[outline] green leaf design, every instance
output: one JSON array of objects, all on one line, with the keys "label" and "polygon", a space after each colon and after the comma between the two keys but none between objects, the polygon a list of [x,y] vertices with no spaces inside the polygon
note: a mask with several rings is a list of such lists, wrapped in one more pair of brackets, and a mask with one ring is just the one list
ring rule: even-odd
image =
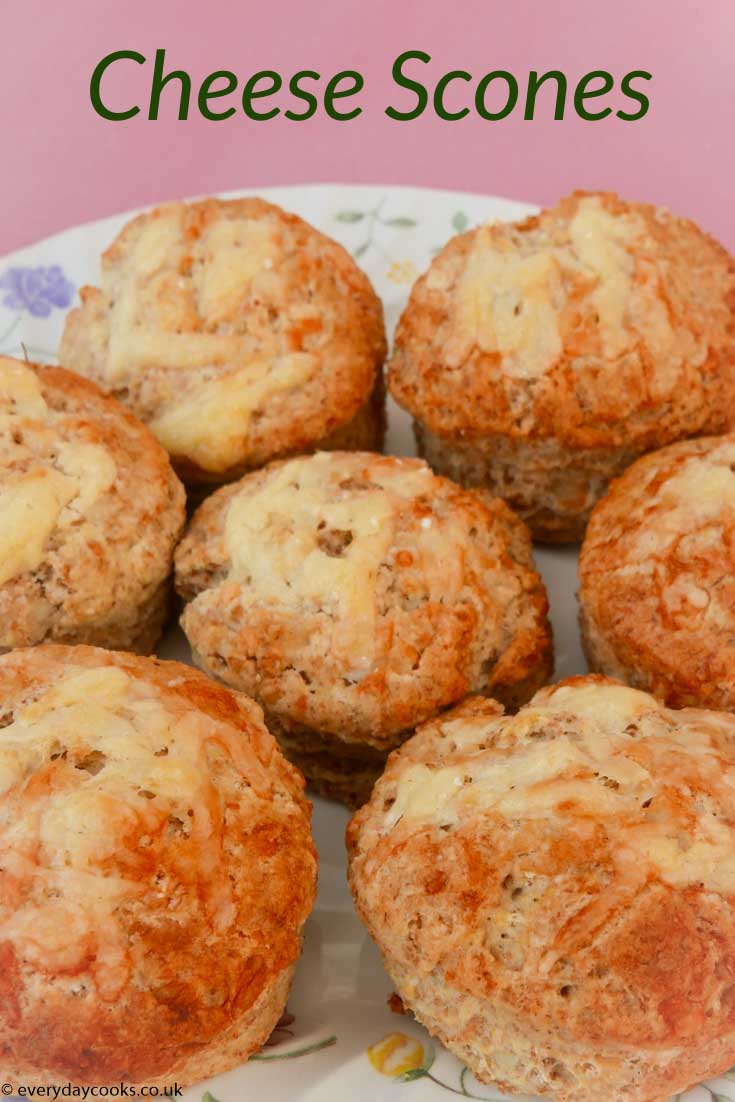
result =
[{"label": "green leaf design", "polygon": [[365,241],[359,246],[355,249],[353,254],[354,258],[358,259],[365,254],[370,246],[370,241]]},{"label": "green leaf design", "polygon": [[362,221],[365,216],[363,212],[352,210],[344,210],[336,214],[336,220],[343,223],[356,223]]},{"label": "green leaf design", "polygon": [[418,225],[416,220],[407,216],[399,216],[384,220],[383,219],[382,225],[403,228],[412,228]]},{"label": "green leaf design", "polygon": [[220,1101],[207,1090],[202,1096],[201,1102],[218,1102]]},{"label": "green leaf design", "polygon": [[422,1065],[422,1071],[428,1072],[434,1063],[435,1059],[435,1050],[430,1044],[426,1044],[424,1059]]},{"label": "green leaf design", "polygon": [[337,1035],[332,1035],[322,1040],[314,1043],[297,1049],[282,1053],[275,1052],[271,1053],[258,1052],[250,1057],[250,1061],[274,1061],[297,1058],[327,1048],[337,1043]]},{"label": "green leaf design", "polygon": [[469,221],[468,217],[464,211],[457,211],[454,215],[451,223],[456,232],[461,233],[465,231],[469,225]]},{"label": "green leaf design", "polygon": [[410,1082],[426,1076],[427,1072],[425,1068],[420,1067],[409,1070],[395,1077],[394,1081],[399,1083]]}]

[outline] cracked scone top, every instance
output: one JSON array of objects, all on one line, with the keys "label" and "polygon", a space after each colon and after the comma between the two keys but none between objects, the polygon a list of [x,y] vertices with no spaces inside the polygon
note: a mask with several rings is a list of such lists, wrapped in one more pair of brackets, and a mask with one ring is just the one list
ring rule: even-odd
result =
[{"label": "cracked scone top", "polygon": [[367,278],[341,246],[295,216],[259,199],[166,204],[132,220],[103,255],[101,288],[82,288],[82,306],[70,313],[61,346],[61,359],[72,369],[91,378],[125,402],[149,426],[168,451],[185,482],[222,482],[278,456],[319,446],[379,446],[382,432],[382,388],[379,375],[386,349],[381,306]]},{"label": "cracked scone top", "polygon": [[352,819],[347,831],[351,885],[359,913],[377,944],[403,1003],[482,1080],[514,1093],[550,1096],[562,1102],[662,1102],[691,1084],[727,1069],[735,1060],[735,717],[721,712],[667,709],[650,695],[594,675],[541,690],[516,716],[501,716],[493,702],[473,699],[427,724],[392,757],[368,804]]},{"label": "cracked scone top", "polygon": [[301,776],[283,758],[252,701],[216,685],[188,666],[88,648],[48,645],[0,656],[0,1050],[6,1079],[35,1085],[67,1081],[79,1084],[174,1082],[185,1085],[234,1067],[266,1040],[283,1010],[315,886],[316,864]]},{"label": "cracked scone top", "polygon": [[470,493],[434,475],[422,461],[362,453],[333,452],[276,463],[216,492],[199,508],[176,554],[176,586],[188,603],[181,621],[199,663],[212,674],[254,696],[265,708],[267,721],[289,753],[316,787],[354,802],[360,797],[362,770],[371,781],[387,754],[416,724],[472,691],[484,691],[517,706],[549,675],[552,659],[545,590],[532,562],[529,536],[523,524],[502,502]]},{"label": "cracked scone top", "polygon": [[735,711],[735,434],[678,443],[639,459],[615,482],[593,512],[580,556],[580,604],[585,648],[593,668],[649,690],[675,706],[692,704]]},{"label": "cracked scone top", "polygon": [[464,483],[485,485],[515,505],[538,537],[553,540],[579,538],[590,509],[608,481],[639,454],[684,437],[727,429],[735,409],[735,261],[692,223],[648,205],[626,202],[611,194],[579,192],[520,224],[490,224],[453,238],[415,286],[398,327],[389,374],[391,392],[415,417],[420,448],[437,470]]},{"label": "cracked scone top", "polygon": [[165,453],[147,429],[115,401],[92,384],[60,368],[39,366],[0,356],[0,651],[48,640],[91,643],[123,649],[150,651],[159,635],[167,609],[173,550],[184,524],[184,492]]}]

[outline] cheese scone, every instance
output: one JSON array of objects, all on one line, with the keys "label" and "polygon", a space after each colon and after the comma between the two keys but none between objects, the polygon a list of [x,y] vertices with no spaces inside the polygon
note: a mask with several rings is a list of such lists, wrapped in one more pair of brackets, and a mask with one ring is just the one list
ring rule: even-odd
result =
[{"label": "cheese scone", "polygon": [[175,555],[176,587],[188,604],[181,621],[198,663],[209,673],[253,696],[263,706],[269,727],[315,789],[355,806],[366,798],[389,750],[408,737],[415,725],[472,692],[485,692],[516,708],[547,680],[553,665],[545,589],[533,566],[529,535],[524,525],[501,501],[470,493],[433,474],[421,460],[334,451],[276,463],[214,493],[198,510]]},{"label": "cheese scone", "polygon": [[735,418],[735,260],[694,224],[653,206],[623,201],[613,194],[579,192],[520,224],[488,224],[451,239],[416,284],[398,326],[388,379],[392,395],[414,415],[419,450],[437,471],[469,486],[482,486],[507,500],[528,523],[535,538],[556,542],[580,539],[591,509],[609,481],[639,455],[685,437],[726,431]]},{"label": "cheese scone", "polygon": [[735,1062],[735,717],[723,712],[668,709],[651,695],[595,675],[544,688],[516,716],[503,716],[495,703],[475,698],[431,721],[392,756],[367,805],[354,816],[347,830],[350,881],[358,912],[383,956],[385,966],[405,1006],[482,1080],[508,1092],[542,1096],[565,1102],[664,1102],[694,1083],[721,1073]]},{"label": "cheese scone", "polygon": [[234,1067],[264,1043],[282,1014],[315,890],[316,862],[302,777],[282,756],[253,701],[218,686],[188,666],[82,646],[44,645],[0,656],[0,1047],[4,1079],[29,1086],[137,1084],[186,1086]]},{"label": "cheese scone", "polygon": [[384,398],[381,371],[386,349],[382,308],[367,278],[341,246],[297,217],[259,199],[209,200],[163,205],[132,220],[102,256],[102,286],[81,289],[82,306],[69,314],[60,349],[61,363],[90,378],[128,405],[151,429],[171,455],[176,470],[187,483],[223,483],[278,456],[317,448],[381,448]]},{"label": "cheese scone", "polygon": [[639,459],[612,485],[592,513],[579,561],[581,620],[584,645],[591,668],[648,690],[675,707],[693,705],[735,711],[735,434],[676,443]]},{"label": "cheese scone", "polygon": [[173,550],[185,523],[185,494],[165,452],[149,431],[115,400],[103,394],[94,384],[59,367],[44,367],[0,356],[0,652],[45,641],[84,643],[150,653],[158,639],[168,611]]}]

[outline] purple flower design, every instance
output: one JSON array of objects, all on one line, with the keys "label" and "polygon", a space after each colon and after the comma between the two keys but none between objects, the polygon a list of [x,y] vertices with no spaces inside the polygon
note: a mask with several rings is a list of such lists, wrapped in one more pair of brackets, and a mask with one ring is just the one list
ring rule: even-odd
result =
[{"label": "purple flower design", "polygon": [[65,308],[71,305],[75,289],[73,284],[66,278],[60,266],[55,265],[48,267],[11,267],[0,276],[0,292],[6,292],[2,300],[3,305],[12,310],[25,310],[35,317],[47,317],[55,307]]}]

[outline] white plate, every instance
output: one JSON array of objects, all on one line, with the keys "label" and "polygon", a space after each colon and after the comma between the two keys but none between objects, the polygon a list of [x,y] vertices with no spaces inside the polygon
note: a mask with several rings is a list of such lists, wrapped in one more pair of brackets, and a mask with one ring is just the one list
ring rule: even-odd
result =
[{"label": "white plate", "polygon": [[[339,806],[317,798],[314,802],[314,831],[320,859],[319,890],[315,911],[307,924],[305,946],[288,1006],[289,1018],[260,1056],[241,1067],[184,1093],[187,1100],[230,1102],[267,1097],[270,1102],[428,1102],[448,1099],[448,1093],[482,1100],[507,1097],[479,1084],[410,1018],[395,1016],[386,1005],[392,988],[375,949],[355,916],[345,879],[344,829],[349,815]],[[388,327],[391,333],[413,281],[451,234],[486,219],[512,220],[534,211],[529,205],[497,198],[422,189],[315,185],[268,189],[257,193],[301,215],[346,246],[364,267],[384,302]],[[30,359],[53,360],[67,310],[83,282],[97,282],[100,253],[129,217],[129,213],[69,230],[0,259],[0,351],[21,356],[24,345]],[[577,629],[575,550],[537,550],[536,558],[549,590],[556,647],[556,678],[586,672]],[[413,454],[413,440],[407,415],[390,404],[387,452]],[[735,1102],[735,1076],[687,1091],[680,1102]],[[159,649],[162,656],[187,661],[190,653],[181,633],[172,631]]]}]

